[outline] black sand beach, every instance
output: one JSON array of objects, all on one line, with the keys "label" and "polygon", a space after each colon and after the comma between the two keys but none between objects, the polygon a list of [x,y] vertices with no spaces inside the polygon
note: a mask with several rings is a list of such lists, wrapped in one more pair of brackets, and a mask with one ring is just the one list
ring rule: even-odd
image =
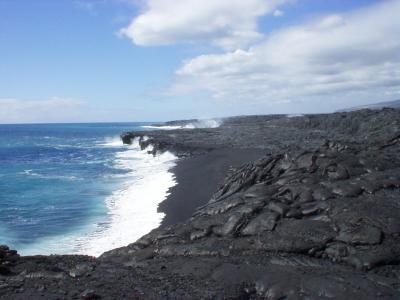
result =
[{"label": "black sand beach", "polygon": [[185,221],[192,215],[197,208],[207,203],[213,194],[217,189],[218,185],[222,184],[230,168],[237,168],[244,164],[249,163],[259,158],[266,153],[261,149],[218,149],[187,159],[182,159],[172,171],[176,177],[177,184],[169,190],[170,195],[159,206],[159,211],[166,214],[161,225],[163,227]]},{"label": "black sand beach", "polygon": [[219,128],[125,133],[121,136],[127,144],[138,137],[143,148],[151,144],[154,156],[163,151],[171,151],[181,158],[174,170],[179,185],[171,189],[171,196],[159,206],[167,215],[163,225],[131,244],[105,253],[98,258],[83,256],[50,256],[20,257],[17,252],[5,246],[0,246],[0,299],[289,299],[400,299],[400,110],[384,109],[298,117],[276,116],[256,116],[228,118]]}]

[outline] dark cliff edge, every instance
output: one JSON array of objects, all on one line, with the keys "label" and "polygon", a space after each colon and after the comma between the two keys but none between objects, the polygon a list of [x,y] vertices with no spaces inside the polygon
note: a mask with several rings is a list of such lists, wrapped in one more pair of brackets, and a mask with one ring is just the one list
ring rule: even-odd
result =
[{"label": "dark cliff edge", "polygon": [[[137,137],[142,148],[153,145],[152,155],[164,151],[172,151],[185,162],[217,153],[221,156],[238,150],[241,154],[257,150],[262,155],[256,160],[229,170],[210,198],[194,211],[191,217],[181,222],[156,229],[133,244],[107,252],[97,259],[85,256],[48,256],[22,257],[5,246],[0,247],[0,295],[2,299],[256,299],[400,299],[400,109],[382,109],[289,118],[285,116],[256,116],[227,118],[219,128],[126,133],[121,136],[127,144]],[[196,165],[193,172],[202,172],[196,168],[202,168],[204,161]]]}]

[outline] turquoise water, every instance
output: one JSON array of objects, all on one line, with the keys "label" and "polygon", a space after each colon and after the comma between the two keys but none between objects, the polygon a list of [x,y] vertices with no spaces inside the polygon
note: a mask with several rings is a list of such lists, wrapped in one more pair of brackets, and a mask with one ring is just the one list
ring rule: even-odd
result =
[{"label": "turquoise water", "polygon": [[[84,243],[84,236],[90,235],[91,231],[110,226],[110,206],[105,200],[114,195],[123,186],[140,176],[140,170],[132,174],[136,162],[142,158],[136,154],[140,151],[123,145],[119,140],[119,136],[123,131],[143,130],[142,123],[110,123],[106,124],[51,124],[29,125],[0,125],[0,244],[6,244],[26,254],[84,252],[79,250],[79,243]],[[126,161],[117,163],[118,156]],[[136,151],[129,156],[129,151]]]}]

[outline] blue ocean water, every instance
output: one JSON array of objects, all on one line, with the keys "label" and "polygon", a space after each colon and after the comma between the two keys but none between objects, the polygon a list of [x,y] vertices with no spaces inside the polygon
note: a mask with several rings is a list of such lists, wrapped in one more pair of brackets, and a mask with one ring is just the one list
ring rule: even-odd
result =
[{"label": "blue ocean water", "polygon": [[[103,124],[52,124],[18,125],[0,125],[0,243],[9,245],[24,254],[77,253],[99,254],[109,246],[101,247],[95,251],[91,249],[82,250],[81,244],[85,244],[85,238],[103,238],[102,234],[117,216],[109,211],[116,208],[118,199],[134,194],[134,191],[126,192],[136,180],[141,178],[141,169],[137,170],[134,165],[147,167],[155,165],[149,161],[146,166],[140,161],[146,155],[137,148],[122,145],[119,136],[123,131],[143,130],[142,123],[105,123]],[[98,234],[93,237],[95,230]],[[129,241],[118,241],[122,243]]]}]

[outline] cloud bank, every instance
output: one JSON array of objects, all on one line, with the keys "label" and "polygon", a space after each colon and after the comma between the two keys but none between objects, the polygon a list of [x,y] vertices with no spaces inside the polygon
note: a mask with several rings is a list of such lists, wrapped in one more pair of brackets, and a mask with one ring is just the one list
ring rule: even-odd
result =
[{"label": "cloud bank", "polygon": [[400,90],[400,1],[387,1],[381,4],[347,14],[327,16],[309,23],[275,32],[264,41],[255,45],[246,51],[238,50],[216,55],[202,55],[186,61],[176,73],[178,78],[174,88],[175,92],[192,92],[198,90],[210,91],[214,98],[235,100],[281,102],[318,97],[322,100],[326,97],[338,96],[345,97],[375,97],[382,100],[386,95],[395,94]]},{"label": "cloud bank", "polygon": [[0,124],[25,123],[40,123],[63,122],[71,122],[80,120],[84,114],[82,110],[86,104],[82,101],[66,98],[62,98],[54,97],[50,99],[33,101],[27,101],[10,98],[0,98]]},{"label": "cloud bank", "polygon": [[154,46],[188,42],[200,42],[218,46],[225,49],[225,53],[202,55],[186,60],[176,72],[174,82],[169,91],[174,95],[197,93],[210,94],[212,98],[234,103],[247,103],[284,104],[299,102],[312,104],[304,105],[306,111],[315,104],[330,102],[333,110],[335,103],[345,104],[355,104],[387,100],[400,93],[400,0],[381,1],[377,4],[348,13],[321,16],[264,36],[257,30],[257,21],[260,16],[280,17],[284,14],[280,7],[289,1],[243,0],[191,0],[183,1],[161,0],[148,0],[141,14],[134,19],[129,26],[121,30],[122,34],[132,39],[139,46]]},{"label": "cloud bank", "polygon": [[147,46],[168,45],[178,43],[209,42],[214,45],[227,49],[233,49],[243,47],[252,43],[260,39],[262,35],[257,29],[257,19],[261,16],[276,12],[277,7],[289,1],[287,0],[228,0],[186,0],[182,1],[174,0],[148,0],[145,4],[143,12],[132,21],[130,25],[120,31],[120,33],[132,39],[135,44],[143,46]]}]

